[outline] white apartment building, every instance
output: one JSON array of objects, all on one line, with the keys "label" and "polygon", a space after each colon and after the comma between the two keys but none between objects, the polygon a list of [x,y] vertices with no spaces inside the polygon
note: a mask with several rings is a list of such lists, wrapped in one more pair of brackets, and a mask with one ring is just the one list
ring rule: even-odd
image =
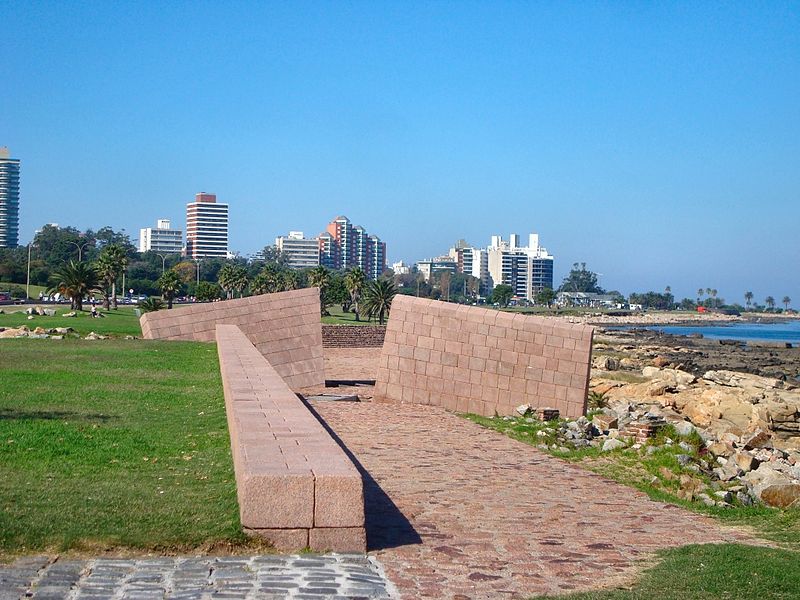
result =
[{"label": "white apartment building", "polygon": [[288,236],[283,236],[276,238],[275,243],[278,250],[286,255],[288,261],[287,266],[293,269],[300,269],[317,267],[320,263],[320,245],[319,238],[304,238],[303,232],[297,231],[290,231]]},{"label": "white apartment building", "polygon": [[139,243],[139,252],[145,252],[149,251],[172,254],[175,253],[181,253],[183,248],[183,234],[182,230],[171,228],[171,221],[168,219],[158,219],[156,228],[144,228],[140,229]]},{"label": "white apartment building", "polygon": [[228,256],[228,236],[229,208],[227,203],[217,203],[215,194],[203,193],[196,194],[195,201],[187,204],[186,255],[192,259],[210,257],[217,257],[224,258]]},{"label": "white apartment building", "polygon": [[491,237],[491,243],[486,251],[488,256],[487,263],[491,289],[502,284],[510,285],[517,297],[532,301],[543,288],[553,288],[553,267],[554,257],[547,252],[546,248],[540,246],[538,233],[530,233],[527,246],[521,246],[521,237],[517,234],[511,234],[508,241],[503,240],[501,236],[495,235]]},{"label": "white apartment building", "polygon": [[403,275],[411,273],[411,267],[403,262],[404,261],[400,261],[392,264],[392,271],[397,275]]}]

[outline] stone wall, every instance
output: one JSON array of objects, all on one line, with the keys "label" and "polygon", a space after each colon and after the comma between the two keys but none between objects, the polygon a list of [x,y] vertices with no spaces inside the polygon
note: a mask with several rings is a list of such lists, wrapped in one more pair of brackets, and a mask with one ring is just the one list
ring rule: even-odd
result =
[{"label": "stone wall", "polygon": [[362,326],[346,325],[322,325],[322,341],[323,347],[334,348],[365,348],[374,347],[379,348],[383,346],[386,330],[386,326],[374,326],[366,325]]},{"label": "stone wall", "polygon": [[544,318],[398,295],[393,302],[384,345],[381,353],[375,391],[376,399],[437,405],[451,410],[491,416],[495,414],[510,414],[520,404],[557,408],[563,416],[576,417],[585,413],[589,378],[593,328]]},{"label": "stone wall", "polygon": [[366,548],[363,485],[361,476],[353,463],[308,408],[292,391],[236,325],[216,325],[216,335],[242,524],[245,529],[270,541],[280,550],[295,551],[308,547],[316,551],[364,552]]},{"label": "stone wall", "polygon": [[297,389],[324,384],[324,370],[319,295],[317,287],[297,290],[210,303],[196,304],[143,314],[140,319],[144,339],[214,341],[216,324],[236,324],[292,389]]}]

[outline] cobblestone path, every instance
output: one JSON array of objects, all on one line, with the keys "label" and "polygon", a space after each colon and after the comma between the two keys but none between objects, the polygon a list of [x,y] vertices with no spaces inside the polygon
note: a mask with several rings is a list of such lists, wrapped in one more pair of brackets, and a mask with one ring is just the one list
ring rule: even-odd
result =
[{"label": "cobblestone path", "polygon": [[40,600],[122,600],[147,600],[168,598],[177,600],[234,599],[299,599],[344,598],[383,599],[397,597],[383,575],[377,561],[361,555],[301,555],[295,556],[215,557],[174,557],[135,559],[51,560],[46,557],[25,557],[8,566],[0,565],[0,600],[16,600],[20,598],[32,598]]},{"label": "cobblestone path", "polygon": [[636,560],[657,549],[694,543],[750,540],[744,534],[724,529],[711,520],[667,504],[650,501],[646,495],[539,452],[533,448],[434,407],[370,403],[317,402],[315,408],[361,464],[365,482],[368,548],[378,557],[403,598],[505,598],[592,588],[631,572]]}]

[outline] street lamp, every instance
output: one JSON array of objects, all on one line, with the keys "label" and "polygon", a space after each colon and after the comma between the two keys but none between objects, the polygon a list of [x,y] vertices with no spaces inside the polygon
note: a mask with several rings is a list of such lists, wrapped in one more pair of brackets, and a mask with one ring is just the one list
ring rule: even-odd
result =
[{"label": "street lamp", "polygon": [[28,257],[27,268],[26,291],[26,300],[30,298],[29,290],[30,284],[30,277],[31,257],[31,253],[33,242],[31,241],[28,245]]},{"label": "street lamp", "polygon": [[200,264],[201,260],[202,259],[198,258],[196,259],[195,259],[197,267],[197,284],[199,287],[200,279]]},{"label": "street lamp", "polygon": [[155,254],[158,256],[162,259],[162,275],[164,274],[165,270],[165,266],[166,256],[162,254],[158,253]]},{"label": "street lamp", "polygon": [[78,248],[79,256],[79,262],[82,262],[82,252],[83,248],[84,248],[91,243],[91,239],[87,241],[82,244],[78,244],[78,242],[73,241],[67,242],[70,244],[74,245]]}]

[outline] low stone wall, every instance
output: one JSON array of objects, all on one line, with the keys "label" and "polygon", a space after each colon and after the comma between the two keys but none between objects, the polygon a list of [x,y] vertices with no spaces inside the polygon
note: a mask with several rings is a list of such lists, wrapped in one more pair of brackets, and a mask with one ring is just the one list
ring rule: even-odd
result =
[{"label": "low stone wall", "polygon": [[178,307],[174,309],[145,313],[140,320],[144,339],[211,341],[215,340],[215,328],[217,324],[236,324],[293,390],[325,384],[320,317],[319,291],[316,287],[297,290],[255,296],[212,303],[204,303]]},{"label": "low stone wall", "polygon": [[295,551],[308,547],[315,551],[364,552],[366,548],[363,484],[360,474],[349,458],[301,400],[289,388],[278,373],[260,353],[236,325],[216,325],[216,335],[236,479],[242,526],[249,532],[266,538],[280,550]]},{"label": "low stone wall", "polygon": [[386,330],[386,326],[375,326],[365,325],[361,326],[351,325],[322,325],[322,343],[323,347],[334,348],[366,348],[370,347],[381,348],[384,342]]},{"label": "low stone wall", "polygon": [[375,399],[438,405],[451,410],[491,416],[495,414],[511,414],[516,406],[527,403],[533,407],[550,407],[558,409],[563,416],[576,417],[585,413],[589,378],[593,328],[585,325],[575,325],[551,319],[399,295],[394,298],[377,375]]}]

